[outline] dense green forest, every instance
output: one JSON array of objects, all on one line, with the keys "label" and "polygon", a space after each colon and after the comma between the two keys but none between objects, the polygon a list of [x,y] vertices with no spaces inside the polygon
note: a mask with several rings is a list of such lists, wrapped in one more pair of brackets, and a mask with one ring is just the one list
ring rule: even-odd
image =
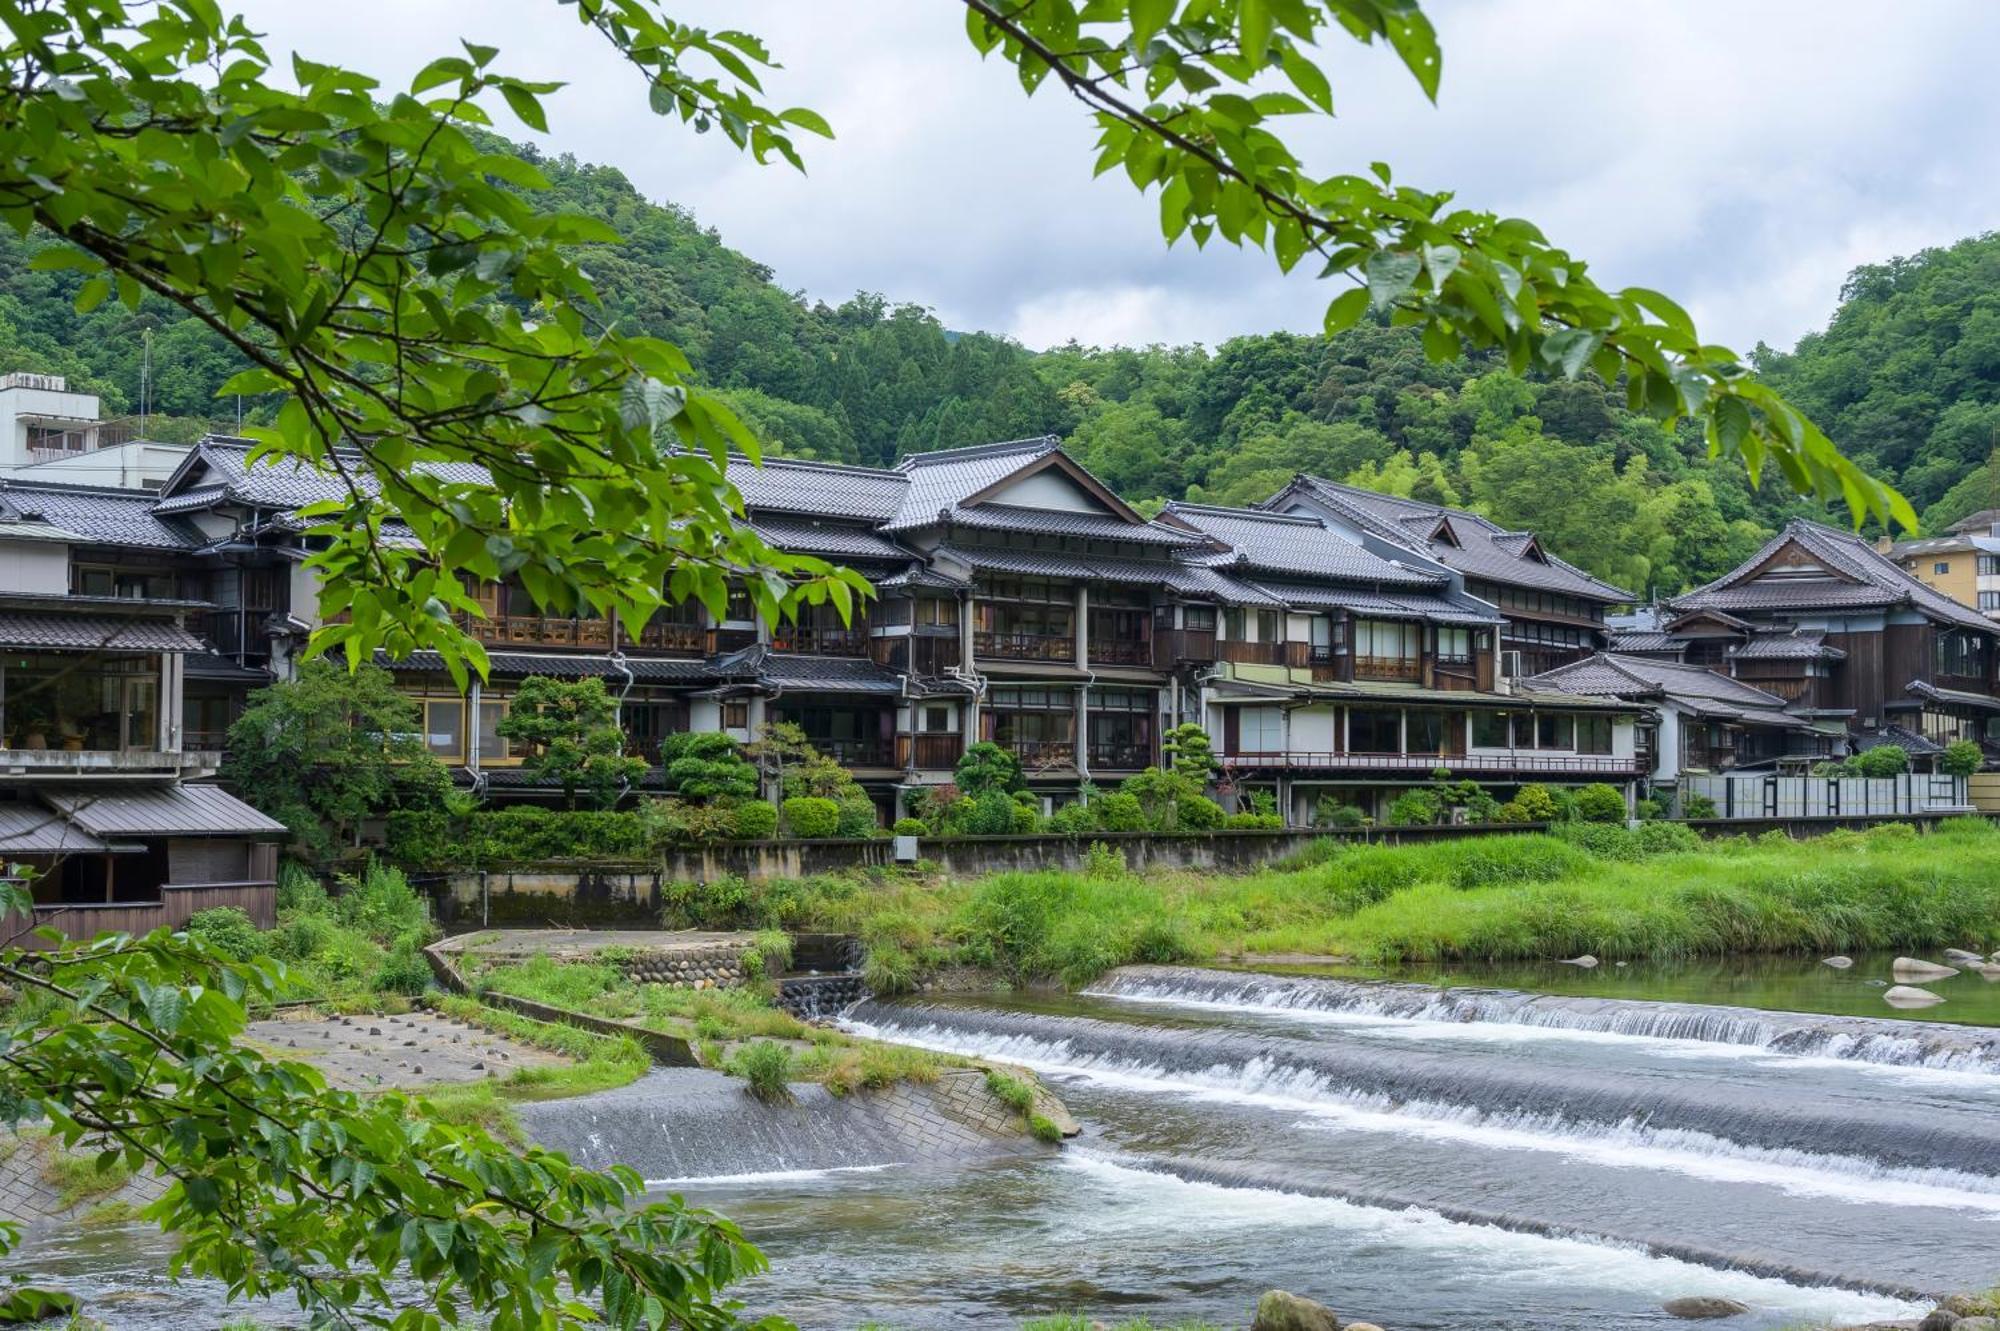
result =
[{"label": "dense green forest", "polygon": [[[1182,497],[1235,504],[1262,499],[1300,470],[1479,510],[1505,525],[1534,528],[1563,556],[1635,591],[1671,593],[1724,572],[1795,512],[1841,520],[1773,485],[1754,492],[1736,468],[1709,468],[1699,439],[1632,415],[1602,383],[1518,379],[1490,358],[1442,365],[1427,362],[1412,330],[1365,324],[1334,339],[1281,333],[1240,337],[1215,348],[1061,346],[1039,354],[991,334],[949,332],[926,309],[864,293],[836,307],[779,288],[768,269],[729,248],[681,208],[645,201],[618,171],[524,150],[554,181],[547,201],[605,218],[627,239],[589,258],[613,316],[684,346],[705,377],[782,453],[883,466],[910,452],[1054,432],[1110,485],[1139,502]],[[2000,235],[1856,270],[1828,327],[1786,354],[1759,347],[1757,362],[1848,450],[1902,486],[1934,529],[2000,498],[2000,310]],[[182,439],[235,409],[212,395],[236,367],[229,349],[196,319],[161,303],[74,310],[77,274],[31,270],[33,243],[0,234],[0,368],[57,372],[104,396],[110,413],[137,411],[142,339],[150,333],[153,434]]]}]

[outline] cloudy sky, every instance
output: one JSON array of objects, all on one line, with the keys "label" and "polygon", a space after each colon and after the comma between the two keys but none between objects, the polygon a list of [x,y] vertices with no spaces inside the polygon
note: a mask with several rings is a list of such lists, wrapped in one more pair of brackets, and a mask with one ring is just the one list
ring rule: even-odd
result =
[{"label": "cloudy sky", "polygon": [[[1332,173],[1386,159],[1406,182],[1456,191],[1462,202],[1527,217],[1590,264],[1601,282],[1662,287],[1691,307],[1710,341],[1784,346],[1826,321],[1849,268],[1990,229],[2000,222],[2000,95],[1989,71],[2000,46],[2000,6],[1985,0],[1940,0],[1890,7],[1850,0],[1431,0],[1446,59],[1439,107],[1430,106],[1388,53],[1344,44],[1325,51],[1340,117],[1297,137],[1310,166]],[[950,327],[1005,332],[1036,348],[1062,342],[1216,342],[1238,333],[1317,327],[1327,291],[1302,271],[1285,278],[1264,255],[1163,247],[1155,209],[1120,176],[1091,180],[1093,130],[1081,109],[1052,90],[1027,100],[1002,64],[980,62],[963,39],[962,10],[949,0],[689,0],[667,6],[678,18],[758,32],[785,66],[766,81],[772,101],[818,109],[835,125],[837,142],[806,141],[809,173],[756,165],[647,111],[644,85],[552,0],[237,0],[274,45],[361,68],[396,86],[461,36],[499,46],[509,72],[570,84],[552,99],[548,148],[619,166],[649,197],[679,202],[794,289],[834,301],[863,289],[930,306]]]}]

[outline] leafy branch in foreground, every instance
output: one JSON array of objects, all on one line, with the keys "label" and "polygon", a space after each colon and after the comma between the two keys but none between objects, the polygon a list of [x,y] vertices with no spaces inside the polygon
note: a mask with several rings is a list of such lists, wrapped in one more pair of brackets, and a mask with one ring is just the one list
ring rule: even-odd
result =
[{"label": "leafy branch in foreground", "polygon": [[[0,951],[0,982],[40,997],[0,1022],[0,1119],[17,1126],[41,1118],[66,1147],[101,1143],[104,1156],[172,1181],[144,1214],[180,1238],[173,1269],[223,1281],[232,1297],[261,1298],[291,1291],[316,1325],[389,1327],[409,1331],[458,1326],[467,1314],[494,1331],[551,1331],[588,1325],[715,1328],[735,1325],[735,1306],[719,1298],[725,1284],[763,1269],[763,1260],[730,1222],[672,1200],[641,1204],[642,1181],[628,1169],[594,1173],[542,1149],[515,1152],[480,1129],[429,1120],[398,1092],[366,1097],[332,1088],[308,1065],[270,1061],[238,1042],[246,1022],[245,1000],[274,997],[282,970],[271,962],[235,963],[198,941],[161,930],[142,938],[112,936],[51,952]],[[0,880],[0,915],[33,909],[25,886]],[[12,1248],[19,1231],[0,1226],[0,1254]]]},{"label": "leafy branch in foreground", "polygon": [[1268,249],[1287,273],[1311,253],[1322,262],[1321,276],[1346,275],[1357,283],[1330,301],[1324,321],[1329,334],[1351,327],[1371,309],[1388,310],[1394,323],[1421,326],[1425,351],[1434,361],[1458,358],[1469,348],[1499,348],[1515,372],[1538,369],[1572,378],[1592,369],[1608,383],[1624,382],[1631,407],[1667,423],[1688,416],[1703,423],[1711,458],[1740,460],[1755,484],[1773,462],[1796,491],[1844,502],[1857,526],[1869,518],[1915,530],[1915,513],[1900,494],[1855,464],[1729,348],[1703,342],[1688,314],[1668,296],[1639,286],[1610,292],[1589,278],[1585,262],[1556,247],[1529,221],[1456,206],[1453,194],[1395,185],[1388,164],[1375,162],[1369,175],[1313,176],[1274,128],[1281,117],[1334,113],[1333,86],[1309,51],[1328,30],[1390,46],[1433,101],[1440,85],[1441,55],[1434,30],[1416,0],[961,0],[972,45],[1011,61],[1030,95],[1051,78],[1093,111],[1100,130],[1098,172],[1122,169],[1141,191],[1157,189],[1162,229],[1170,243],[1185,234],[1204,245],[1212,236]]}]

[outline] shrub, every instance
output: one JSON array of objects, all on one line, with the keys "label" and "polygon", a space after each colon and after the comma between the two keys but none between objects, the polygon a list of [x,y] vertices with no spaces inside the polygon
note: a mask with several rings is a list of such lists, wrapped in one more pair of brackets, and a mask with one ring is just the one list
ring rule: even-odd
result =
[{"label": "shrub", "polygon": [[792,1072],[793,1052],[788,1046],[770,1040],[760,1039],[742,1046],[730,1058],[727,1070],[744,1078],[750,1093],[763,1100],[773,1101],[790,1099],[789,1080]]},{"label": "shrub", "polygon": [[879,824],[875,804],[855,785],[848,793],[836,799],[837,811],[836,836],[849,839],[866,839],[876,834]]},{"label": "shrub", "polygon": [[1643,797],[1635,802],[1635,816],[1642,821],[1656,820],[1665,817],[1667,813],[1666,805],[1659,799],[1651,797]]},{"label": "shrub", "polygon": [[280,912],[326,913],[329,908],[329,899],[324,886],[318,878],[301,864],[288,860],[280,866],[277,883],[276,904]]},{"label": "shrub", "polygon": [[1450,874],[1453,887],[1462,890],[1517,884],[1550,882],[1588,867],[1590,862],[1586,856],[1562,840],[1548,836],[1509,836],[1482,838],[1465,844]]},{"label": "shrub", "polygon": [[964,794],[975,798],[990,792],[1010,792],[1022,787],[1021,765],[1016,755],[991,741],[980,741],[969,746],[956,764],[954,775],[958,789]]},{"label": "shrub", "polygon": [[1081,836],[1100,830],[1097,804],[1076,800],[1057,809],[1050,815],[1047,825],[1049,831],[1066,836]]},{"label": "shrub", "polygon": [[1176,821],[1179,829],[1185,831],[1210,831],[1222,827],[1227,816],[1221,806],[1213,800],[1201,795],[1183,795],[1176,802]]},{"label": "shrub", "polygon": [[929,834],[929,828],[921,819],[912,817],[904,817],[896,820],[891,829],[892,833],[897,836],[924,836]]},{"label": "shrub", "polygon": [[693,799],[747,799],[755,796],[758,788],[758,770],[742,757],[739,743],[724,732],[689,732],[668,735],[660,745],[660,759],[667,788]]},{"label": "shrub", "polygon": [[[610,811],[571,811],[521,805],[475,813],[466,820],[466,846],[454,847],[445,865],[431,863],[426,867],[456,867],[469,858],[483,864],[510,864],[572,859],[642,859],[654,847],[660,821],[656,814]],[[424,864],[424,860],[398,855],[405,862]]]},{"label": "shrub", "polygon": [[1676,854],[1700,851],[1703,847],[1702,838],[1692,829],[1678,823],[1666,822],[1649,822],[1641,825],[1634,834],[1643,852],[1648,855]]},{"label": "shrub", "polygon": [[1085,873],[1091,877],[1102,878],[1123,877],[1127,871],[1126,859],[1122,851],[1100,841],[1093,841],[1086,849],[1084,864]]},{"label": "shrub", "polygon": [[1625,800],[1618,788],[1606,783],[1592,783],[1581,788],[1576,795],[1576,815],[1585,822],[1608,823],[1621,822],[1628,816]]},{"label": "shrub", "polygon": [[829,798],[807,796],[784,799],[783,804],[784,820],[793,836],[810,839],[829,838],[834,836],[838,830],[841,810],[839,804]]},{"label": "shrub", "polygon": [[1855,775],[1868,778],[1880,778],[1891,777],[1909,771],[1909,755],[1900,745],[1883,743],[1851,758],[1847,764]]},{"label": "shrub", "polygon": [[746,881],[738,875],[726,874],[704,882],[672,882],[661,885],[662,925],[667,928],[731,928],[741,924],[748,918],[752,904],[752,894]]},{"label": "shrub", "polygon": [[1324,828],[1360,828],[1366,823],[1366,816],[1358,806],[1343,801],[1333,795],[1325,795],[1316,804],[1313,820],[1314,826]]},{"label": "shrub", "polygon": [[332,905],[339,921],[383,943],[411,937],[428,940],[431,927],[429,903],[414,891],[401,870],[371,858],[360,877],[344,876],[338,880],[343,891]]},{"label": "shrub", "polygon": [[1558,824],[1552,833],[1568,843],[1602,859],[1629,861],[1639,859],[1644,852],[1638,838],[1623,827],[1609,822],[1580,820],[1575,822]]},{"label": "shrub", "polygon": [[1950,743],[1938,760],[1938,769],[1949,775],[1963,777],[1972,775],[1979,771],[1985,759],[1980,746],[1972,741],[1960,739]]},{"label": "shrub", "polygon": [[973,798],[965,829],[970,835],[1003,835],[1014,831],[1016,803],[1004,789],[992,788]]},{"label": "shrub", "polygon": [[1143,807],[1136,795],[1121,791],[1103,797],[1094,805],[1098,810],[1098,822],[1101,830],[1113,832],[1133,832],[1147,830],[1147,822]]},{"label": "shrub", "polygon": [[235,961],[247,961],[266,949],[260,932],[244,911],[235,907],[218,907],[194,913],[186,923],[185,932],[190,939],[200,940]]},{"label": "shrub", "polygon": [[1248,830],[1260,826],[1260,817],[1254,812],[1240,812],[1227,815],[1223,825],[1226,830]]},{"label": "shrub", "polygon": [[272,954],[285,961],[302,962],[317,957],[331,942],[335,926],[324,914],[298,913],[283,923],[271,934],[270,949]]},{"label": "shrub", "polygon": [[1531,783],[1522,786],[1514,798],[1501,807],[1499,820],[1507,822],[1548,822],[1556,820],[1559,810],[1555,797],[1546,785]]},{"label": "shrub", "polygon": [[375,992],[415,996],[421,994],[430,986],[433,976],[428,964],[414,943],[406,940],[397,944],[382,961],[371,981],[371,987]]},{"label": "shrub", "polygon": [[1391,825],[1406,826],[1435,824],[1441,820],[1442,808],[1438,796],[1432,791],[1421,789],[1409,789],[1398,795],[1387,810],[1387,820]]},{"label": "shrub", "polygon": [[1684,798],[1682,816],[1687,819],[1715,819],[1718,814],[1717,806],[1712,798],[1703,794],[1689,794]]},{"label": "shrub", "polygon": [[733,839],[749,841],[770,839],[777,833],[778,813],[775,805],[766,800],[747,800],[730,809]]}]

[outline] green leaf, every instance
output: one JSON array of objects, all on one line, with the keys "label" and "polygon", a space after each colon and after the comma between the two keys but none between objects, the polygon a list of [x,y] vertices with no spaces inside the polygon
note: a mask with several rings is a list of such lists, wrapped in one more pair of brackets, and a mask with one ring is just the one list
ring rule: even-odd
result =
[{"label": "green leaf", "polygon": [[835,138],[832,128],[824,118],[817,113],[805,108],[791,108],[781,113],[780,119],[786,122],[828,139]]},{"label": "green leaf", "polygon": [[1178,0],[1130,0],[1128,7],[1132,34],[1132,45],[1134,49],[1143,48],[1165,25],[1175,12]]},{"label": "green leaf", "polygon": [[1357,287],[1341,294],[1329,303],[1324,322],[1324,331],[1327,336],[1334,336],[1356,325],[1371,306],[1371,294],[1368,289]]},{"label": "green leaf", "polygon": [[1382,249],[1372,253],[1366,261],[1365,270],[1369,299],[1375,309],[1383,310],[1394,304],[1410,291],[1421,269],[1421,258],[1415,253]]},{"label": "green leaf", "polygon": [[501,85],[502,95],[516,116],[534,130],[546,133],[548,129],[546,117],[538,98],[515,82]]}]

